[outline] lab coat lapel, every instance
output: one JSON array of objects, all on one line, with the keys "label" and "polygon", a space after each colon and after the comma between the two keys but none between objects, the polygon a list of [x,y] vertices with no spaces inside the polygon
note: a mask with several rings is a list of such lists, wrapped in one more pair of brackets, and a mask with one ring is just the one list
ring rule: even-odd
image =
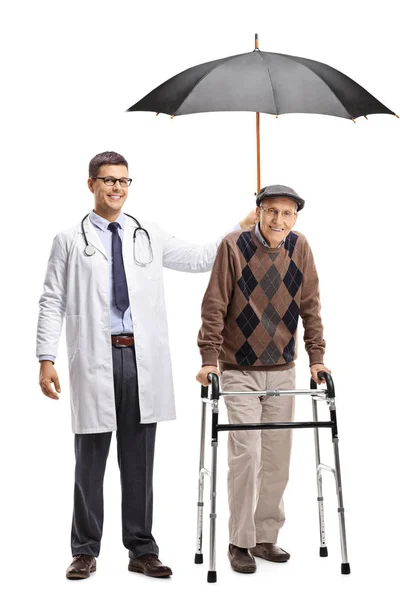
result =
[{"label": "lab coat lapel", "polygon": [[133,236],[136,225],[134,221],[130,217],[126,217],[124,225],[123,248],[123,252],[125,268],[133,264]]},{"label": "lab coat lapel", "polygon": [[89,217],[85,219],[83,226],[89,243],[89,244],[93,245],[96,249],[100,251],[105,257],[108,261],[108,257],[105,249],[97,233],[95,228],[91,222]]}]

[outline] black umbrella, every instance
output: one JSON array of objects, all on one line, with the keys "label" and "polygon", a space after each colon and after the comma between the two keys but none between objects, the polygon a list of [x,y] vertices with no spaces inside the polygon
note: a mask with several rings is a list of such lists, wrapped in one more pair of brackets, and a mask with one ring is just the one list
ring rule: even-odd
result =
[{"label": "black umbrella", "polygon": [[193,113],[223,111],[247,111],[256,112],[257,155],[257,190],[260,190],[260,152],[259,113],[263,112],[277,116],[288,113],[310,113],[330,115],[354,120],[358,117],[370,114],[383,113],[398,116],[357,83],[339,71],[323,63],[300,57],[260,51],[258,47],[258,35],[256,34],[255,50],[249,53],[237,55],[201,64],[188,69],[167,80],[128,109],[128,111],[149,111],[168,114],[173,117]]}]

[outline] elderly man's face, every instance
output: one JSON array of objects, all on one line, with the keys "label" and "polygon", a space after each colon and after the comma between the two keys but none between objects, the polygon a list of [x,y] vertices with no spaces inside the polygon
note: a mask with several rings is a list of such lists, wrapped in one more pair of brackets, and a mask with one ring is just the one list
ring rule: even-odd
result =
[{"label": "elderly man's face", "polygon": [[[115,220],[118,216],[128,196],[128,186],[121,186],[120,181],[115,181],[114,185],[106,185],[103,179],[93,179],[89,178],[88,182],[88,186],[94,195],[95,212],[106,219]],[[128,171],[125,165],[102,165],[99,169],[97,177],[111,177],[117,179],[124,178],[128,178]]]},{"label": "elderly man's face", "polygon": [[297,203],[292,199],[288,197],[266,198],[261,203],[261,208],[257,206],[257,215],[259,219],[261,232],[271,247],[276,247],[283,241],[294,226],[297,219]]}]

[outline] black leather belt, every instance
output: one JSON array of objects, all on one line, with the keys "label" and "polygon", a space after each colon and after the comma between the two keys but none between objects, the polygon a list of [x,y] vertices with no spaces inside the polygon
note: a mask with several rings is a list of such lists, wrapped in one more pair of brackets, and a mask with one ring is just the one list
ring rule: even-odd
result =
[{"label": "black leather belt", "polygon": [[130,347],[134,345],[134,339],[133,335],[111,335],[111,342],[113,346],[118,347]]}]

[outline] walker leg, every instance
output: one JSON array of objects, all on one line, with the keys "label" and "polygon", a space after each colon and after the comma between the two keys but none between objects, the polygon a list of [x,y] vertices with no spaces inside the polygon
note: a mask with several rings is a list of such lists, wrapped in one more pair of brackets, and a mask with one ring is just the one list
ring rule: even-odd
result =
[{"label": "walker leg", "polygon": [[[328,549],[326,545],[325,530],[324,508],[322,484],[322,475],[319,468],[320,462],[319,430],[315,427],[314,432],[315,453],[316,465],[317,490],[318,496],[317,496],[319,516],[320,545],[320,549],[319,553],[320,557],[328,557]],[[313,420],[318,421],[317,401],[314,397],[312,400],[313,414]]]},{"label": "walker leg", "polygon": [[204,485],[204,461],[205,441],[206,419],[206,412],[207,406],[203,401],[202,404],[201,427],[200,452],[199,472],[198,491],[197,514],[197,540],[194,564],[202,564],[203,562],[202,546],[203,526],[203,511],[204,503],[203,499]]},{"label": "walker leg", "polygon": [[335,427],[332,430],[332,439],[334,452],[336,489],[338,502],[338,509],[340,538],[342,559],[341,570],[341,574],[350,574],[350,565],[348,561],[346,535],[343,499],[339,453],[339,441],[337,427],[336,409],[334,403],[330,408],[331,420],[335,423]]},{"label": "walker leg", "polygon": [[210,498],[211,511],[210,514],[210,554],[209,569],[207,579],[208,583],[213,583],[217,581],[216,563],[215,554],[215,544],[216,522],[216,505],[217,483],[217,454],[218,442],[216,426],[218,423],[218,402],[213,402],[212,419],[212,460],[211,475]]}]

